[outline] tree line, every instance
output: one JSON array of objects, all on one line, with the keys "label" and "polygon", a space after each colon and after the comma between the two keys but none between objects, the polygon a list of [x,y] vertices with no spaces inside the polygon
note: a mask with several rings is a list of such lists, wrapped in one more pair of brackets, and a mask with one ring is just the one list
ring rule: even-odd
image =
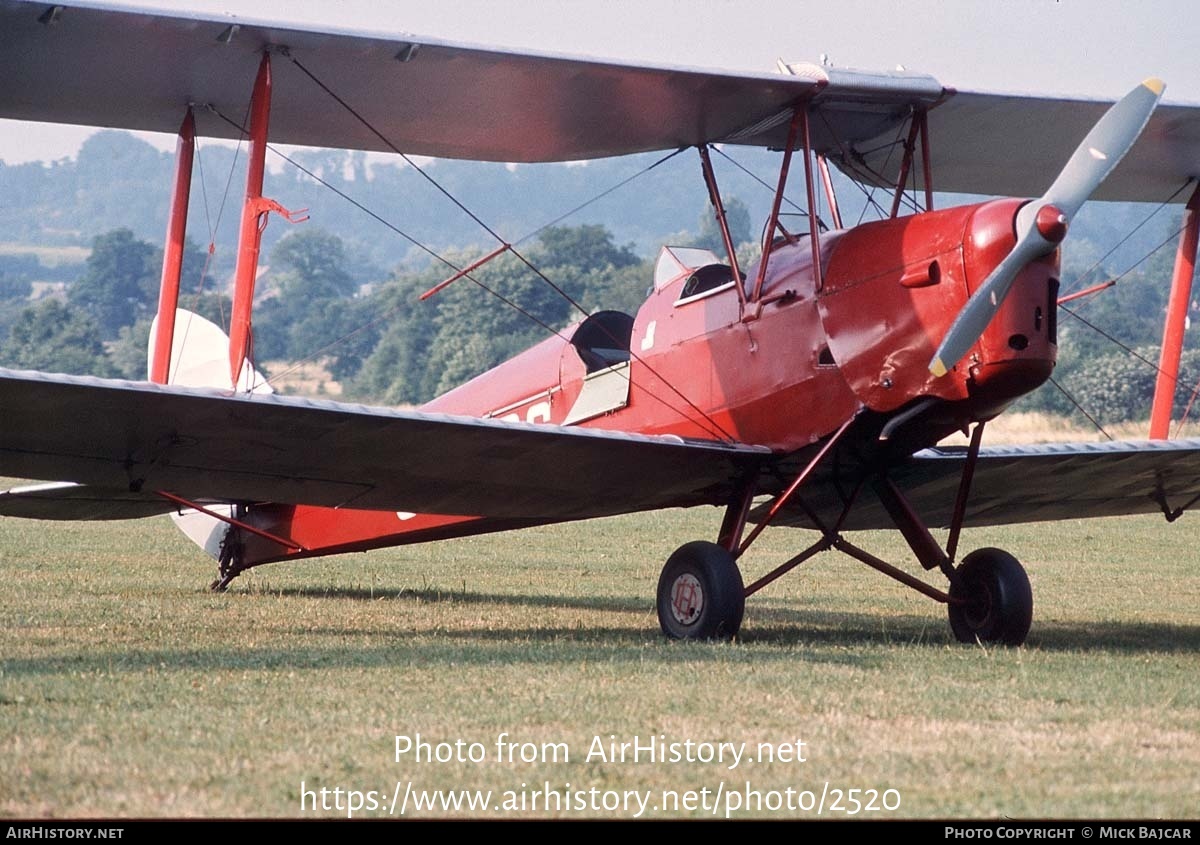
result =
[{"label": "tree line", "polygon": [[[629,245],[619,246],[603,224],[548,227],[523,251],[530,263],[506,253],[422,303],[418,295],[480,256],[478,249],[447,252],[446,260],[417,267],[401,266],[387,275],[357,258],[340,236],[311,225],[291,231],[270,249],[254,313],[254,357],[258,363],[319,359],[352,399],[391,404],[419,404],[477,375],[600,307],[635,312],[646,294],[654,268]],[[65,285],[65,293],[31,302],[31,278],[46,279],[48,269],[20,256],[0,256],[0,366],[138,379],[146,376],[146,346],[158,292],[162,251],[124,228],[97,235],[82,271]],[[1170,243],[1127,272],[1109,271],[1086,240],[1068,255],[1063,280],[1073,289],[1116,274],[1118,285],[1059,310],[1059,362],[1053,381],[1018,404],[1019,408],[1073,416],[1080,405],[1104,424],[1146,416],[1152,394],[1174,249]],[[222,326],[227,325],[231,304],[205,250],[190,241],[185,252],[181,304]],[[1200,377],[1200,350],[1185,353],[1175,416],[1182,414]],[[754,253],[749,211],[737,199],[730,199],[730,217],[746,260]],[[681,233],[675,242],[707,246],[722,254],[719,232],[707,212],[701,215],[695,234]],[[1189,347],[1197,347],[1196,330],[1189,328]]]},{"label": "tree line", "polygon": [[[273,361],[320,360],[353,398],[398,404],[423,402],[491,367],[599,307],[636,310],[646,292],[653,266],[627,246],[618,246],[603,225],[546,228],[527,252],[528,265],[509,253],[422,303],[418,295],[477,257],[472,252],[448,253],[447,264],[435,263],[420,269],[399,269],[378,282],[354,273],[342,239],[317,227],[302,228],[280,240],[269,253],[267,270],[260,279],[254,315],[254,358],[261,366]],[[0,366],[136,379],[146,378],[146,349],[157,301],[162,252],[123,228],[96,237],[82,274],[66,286],[64,294],[29,303],[29,278],[7,266],[0,271]],[[190,242],[185,251],[180,304],[225,327],[232,309],[229,297],[209,275],[205,252]]]}]

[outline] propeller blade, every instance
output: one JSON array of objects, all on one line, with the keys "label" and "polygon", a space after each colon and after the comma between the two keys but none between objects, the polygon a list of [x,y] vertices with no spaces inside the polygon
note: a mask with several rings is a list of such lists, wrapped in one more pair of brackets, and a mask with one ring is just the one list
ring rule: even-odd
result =
[{"label": "propeller blade", "polygon": [[1014,248],[996,267],[956,317],[928,367],[935,377],[941,377],[960,360],[983,333],[1004,300],[1015,278],[1026,265],[1041,253],[1041,245],[1032,239],[1019,240]]},{"label": "propeller blade", "polygon": [[1083,140],[1063,169],[1043,197],[1043,201],[1055,205],[1070,219],[1107,177],[1134,144],[1146,126],[1164,90],[1164,83],[1155,77],[1144,81],[1109,109]]},{"label": "propeller blade", "polygon": [[1064,237],[1070,220],[1133,146],[1148,122],[1165,88],[1161,80],[1150,78],[1141,83],[1107,111],[1082,141],[1043,197],[1024,205],[1016,216],[1017,242],[1012,250],[991,273],[958,314],[930,363],[929,368],[935,377],[941,377],[962,358],[983,333],[1002,304],[1018,274],[1031,261],[1052,251]]}]

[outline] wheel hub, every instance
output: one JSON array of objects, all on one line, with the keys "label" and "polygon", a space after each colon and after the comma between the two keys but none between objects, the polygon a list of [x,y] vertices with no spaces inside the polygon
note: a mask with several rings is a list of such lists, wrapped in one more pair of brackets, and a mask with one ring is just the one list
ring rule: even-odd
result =
[{"label": "wheel hub", "polygon": [[703,590],[699,580],[693,574],[685,573],[676,578],[672,585],[671,598],[671,614],[678,623],[686,625],[692,624],[700,615],[703,609],[704,601]]}]

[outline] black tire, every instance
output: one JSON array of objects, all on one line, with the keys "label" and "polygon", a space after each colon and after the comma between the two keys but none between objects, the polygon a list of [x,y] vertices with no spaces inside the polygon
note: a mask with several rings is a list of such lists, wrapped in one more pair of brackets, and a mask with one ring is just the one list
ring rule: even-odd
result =
[{"label": "black tire", "polygon": [[[983,642],[1018,646],[1023,643],[1031,626],[1033,605],[1031,585],[1024,569],[1014,556],[1000,549],[984,548],[970,553],[957,569],[957,578],[950,590],[949,621],[956,640],[966,643]],[[963,603],[952,603],[960,598]]]},{"label": "black tire", "polygon": [[657,611],[662,630],[669,637],[679,639],[733,639],[738,632],[743,616],[745,600],[743,580],[732,556],[725,548],[711,542],[695,541],[682,546],[671,555],[661,573],[657,590]]}]

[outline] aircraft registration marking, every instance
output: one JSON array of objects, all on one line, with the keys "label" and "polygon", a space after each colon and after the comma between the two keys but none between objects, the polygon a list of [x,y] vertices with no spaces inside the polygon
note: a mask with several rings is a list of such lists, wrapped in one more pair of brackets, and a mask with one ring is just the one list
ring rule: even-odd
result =
[{"label": "aircraft registration marking", "polygon": [[[533,405],[526,411],[525,422],[530,423],[547,423],[551,422],[551,404],[548,400]],[[500,418],[501,421],[508,422],[521,422],[521,416],[517,413],[510,413]]]}]

